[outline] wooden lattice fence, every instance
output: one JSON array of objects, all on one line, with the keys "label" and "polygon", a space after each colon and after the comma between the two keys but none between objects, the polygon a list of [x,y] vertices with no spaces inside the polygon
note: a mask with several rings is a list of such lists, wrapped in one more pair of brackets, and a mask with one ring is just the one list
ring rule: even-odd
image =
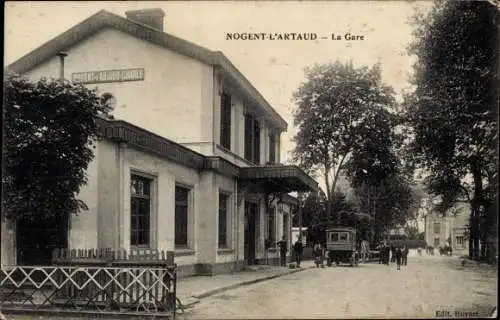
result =
[{"label": "wooden lattice fence", "polygon": [[173,261],[173,252],[144,249],[136,249],[131,251],[106,249],[74,250],[59,249],[53,252],[53,266],[21,266],[5,267],[0,270],[0,304],[2,308],[10,306],[27,306],[33,308],[67,308],[71,309],[84,308],[93,309],[98,311],[103,310],[138,311],[175,314],[176,302],[176,267]]}]

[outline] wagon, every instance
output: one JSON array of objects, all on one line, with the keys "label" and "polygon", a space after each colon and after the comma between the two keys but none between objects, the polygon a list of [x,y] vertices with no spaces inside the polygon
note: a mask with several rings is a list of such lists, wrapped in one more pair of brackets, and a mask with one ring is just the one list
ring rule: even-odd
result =
[{"label": "wagon", "polygon": [[327,241],[326,245],[327,255],[327,265],[331,266],[334,261],[337,266],[341,263],[345,263],[351,266],[358,266],[359,258],[359,253],[356,247],[356,229],[352,228],[345,227],[341,228],[331,228],[326,231],[326,237]]}]

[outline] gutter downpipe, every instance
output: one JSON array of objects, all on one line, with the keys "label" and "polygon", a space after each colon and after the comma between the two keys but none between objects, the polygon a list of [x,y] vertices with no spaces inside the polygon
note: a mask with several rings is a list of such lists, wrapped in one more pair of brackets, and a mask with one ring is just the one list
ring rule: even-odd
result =
[{"label": "gutter downpipe", "polygon": [[236,222],[236,226],[234,229],[236,233],[235,257],[235,264],[234,271],[237,271],[239,258],[239,235],[240,215],[238,209],[238,203],[239,199],[238,190],[238,178],[236,178],[235,181],[235,195],[234,200],[235,198],[234,205],[234,210],[236,218],[235,220]]}]

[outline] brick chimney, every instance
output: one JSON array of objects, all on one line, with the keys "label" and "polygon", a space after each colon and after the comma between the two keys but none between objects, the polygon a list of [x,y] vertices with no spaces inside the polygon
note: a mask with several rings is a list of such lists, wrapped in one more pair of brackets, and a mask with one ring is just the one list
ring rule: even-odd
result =
[{"label": "brick chimney", "polygon": [[127,18],[136,22],[143,24],[161,31],[164,31],[164,19],[165,13],[162,9],[158,8],[153,8],[149,9],[135,10],[130,11],[126,11],[125,14]]}]

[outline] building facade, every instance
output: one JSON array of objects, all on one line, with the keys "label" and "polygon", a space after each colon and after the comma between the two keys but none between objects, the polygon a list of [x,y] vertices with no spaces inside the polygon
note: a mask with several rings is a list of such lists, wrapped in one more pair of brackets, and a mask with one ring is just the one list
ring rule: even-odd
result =
[{"label": "building facade", "polygon": [[[181,267],[181,275],[218,273],[241,269],[244,265],[276,260],[278,253],[275,243],[284,236],[291,243],[291,220],[297,201],[287,193],[316,190],[318,184],[297,167],[280,165],[280,136],[288,125],[252,85],[221,52],[211,51],[163,32],[164,14],[159,8],[127,12],[123,17],[104,11],[99,12],[10,65],[8,70],[34,80],[59,77],[94,88],[113,106],[112,119],[97,119],[101,137],[94,158],[87,171],[88,183],[78,196],[88,204],[89,210],[71,217],[67,245],[70,249],[103,248],[145,248],[174,251],[176,263]],[[7,221],[2,224],[2,264],[23,263],[31,244],[19,241],[19,225]],[[268,251],[265,245],[266,239],[272,244]]]},{"label": "building facade", "polygon": [[451,246],[454,254],[468,254],[468,240],[467,231],[468,227],[469,211],[467,206],[458,206],[448,214],[444,216],[441,214],[433,211],[424,216],[425,234],[425,240],[428,246],[430,246],[436,249],[447,246]]}]

